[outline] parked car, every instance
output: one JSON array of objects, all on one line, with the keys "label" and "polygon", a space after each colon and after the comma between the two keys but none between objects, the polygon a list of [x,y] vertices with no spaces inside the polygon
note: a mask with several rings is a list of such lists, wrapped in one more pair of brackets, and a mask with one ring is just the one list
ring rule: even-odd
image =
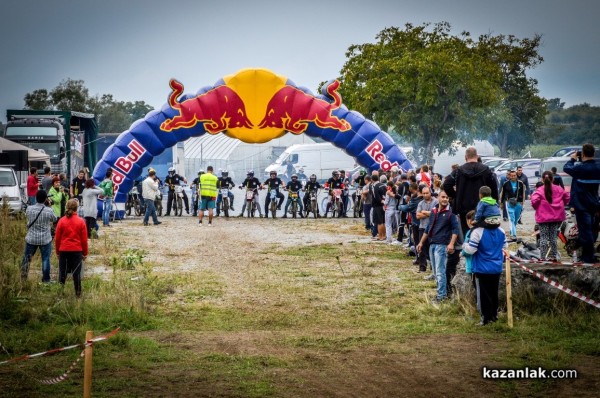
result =
[{"label": "parked car", "polygon": [[574,152],[574,151],[581,150],[582,146],[583,145],[579,145],[577,146],[572,146],[564,147],[556,151],[551,157],[555,157],[570,156],[570,154]]},{"label": "parked car", "polygon": [[15,173],[13,169],[9,167],[0,167],[0,204],[4,205],[5,201],[9,207],[9,211],[12,213],[16,213],[24,210],[25,204],[26,203],[24,190],[20,187]]},{"label": "parked car", "polygon": [[500,165],[510,160],[511,159],[500,157],[482,157],[482,163],[486,164],[490,168],[494,169]]},{"label": "parked car", "polygon": [[567,192],[570,192],[572,177],[565,173],[564,174],[563,168],[565,164],[569,161],[569,158],[564,156],[560,156],[556,157],[550,157],[543,160],[542,161],[539,166],[539,169],[536,173],[536,175],[539,179],[544,171],[551,171],[552,167],[556,167],[558,175],[562,177],[563,183]]}]

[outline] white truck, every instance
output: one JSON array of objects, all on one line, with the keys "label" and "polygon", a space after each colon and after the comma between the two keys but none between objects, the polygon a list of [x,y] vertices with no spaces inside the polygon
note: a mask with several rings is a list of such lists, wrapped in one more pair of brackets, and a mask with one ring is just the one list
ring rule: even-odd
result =
[{"label": "white truck", "polygon": [[289,147],[280,155],[276,161],[265,169],[265,178],[268,178],[270,172],[275,170],[279,176],[286,176],[288,162],[292,164],[295,174],[302,168],[307,177],[314,173],[317,177],[317,180],[325,180],[329,178],[334,170],[344,170],[348,171],[354,168],[356,164],[355,159],[330,143],[320,143],[316,144],[296,144]]}]

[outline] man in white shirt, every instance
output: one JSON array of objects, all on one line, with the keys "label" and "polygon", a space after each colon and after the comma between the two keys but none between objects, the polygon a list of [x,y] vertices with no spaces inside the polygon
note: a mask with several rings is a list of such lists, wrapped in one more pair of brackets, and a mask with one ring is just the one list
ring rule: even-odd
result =
[{"label": "man in white shirt", "polygon": [[159,187],[159,183],[154,170],[150,170],[147,178],[143,181],[142,186],[142,194],[145,204],[146,208],[143,223],[147,227],[150,216],[152,216],[153,224],[158,225],[162,223],[158,220],[154,203]]}]

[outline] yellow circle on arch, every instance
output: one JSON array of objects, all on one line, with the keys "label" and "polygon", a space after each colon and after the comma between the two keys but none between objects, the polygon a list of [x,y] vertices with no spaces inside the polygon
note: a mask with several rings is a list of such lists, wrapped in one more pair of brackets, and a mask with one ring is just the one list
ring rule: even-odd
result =
[{"label": "yellow circle on arch", "polygon": [[226,85],[237,93],[244,103],[248,119],[252,122],[253,128],[231,128],[224,132],[228,136],[235,138],[248,143],[263,143],[279,137],[287,133],[284,129],[269,127],[259,129],[258,126],[265,116],[268,103],[276,92],[285,86],[288,79],[284,76],[278,75],[267,69],[259,68],[255,69],[243,69],[232,75],[225,76],[223,79]]}]

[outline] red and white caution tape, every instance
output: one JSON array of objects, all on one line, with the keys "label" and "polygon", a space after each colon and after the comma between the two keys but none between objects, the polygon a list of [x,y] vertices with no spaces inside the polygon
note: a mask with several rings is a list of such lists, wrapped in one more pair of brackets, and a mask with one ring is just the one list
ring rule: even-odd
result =
[{"label": "red and white caution tape", "polygon": [[518,261],[512,259],[510,260],[527,272],[537,277],[548,284],[578,299],[599,309],[600,309],[600,303],[597,302],[581,294],[563,286],[563,285],[553,280],[548,278],[540,273],[533,270],[525,266]]},{"label": "red and white caution tape", "polygon": [[49,385],[57,384],[65,380],[68,376],[74,369],[76,366],[85,355],[85,348],[78,357],[71,365],[68,370],[61,375],[57,377],[43,380],[37,380],[38,382],[42,384]]},{"label": "red and white caution tape", "polygon": [[0,365],[29,359],[44,356],[48,356],[60,352],[76,348],[84,348],[90,346],[99,341],[105,340],[115,335],[120,329],[119,327],[107,334],[89,340],[82,344],[77,344],[34,354],[26,355],[19,357],[14,358],[0,362]]}]

